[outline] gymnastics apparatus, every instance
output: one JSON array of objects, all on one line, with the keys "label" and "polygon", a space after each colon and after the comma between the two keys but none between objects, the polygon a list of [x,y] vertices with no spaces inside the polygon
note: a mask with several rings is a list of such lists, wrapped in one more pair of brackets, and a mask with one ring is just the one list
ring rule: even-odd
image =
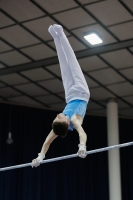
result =
[{"label": "gymnastics apparatus", "polygon": [[[129,146],[133,145],[133,142],[127,142],[129,143],[125,143],[117,145],[107,147],[98,149],[92,150],[86,152],[87,155],[97,153],[106,151],[111,150],[116,148],[120,148]],[[53,162],[61,160],[63,160],[71,158],[78,157],[78,154],[72,154],[70,155],[65,156],[49,159],[44,160],[39,164],[50,163],[48,162]],[[32,163],[27,163],[25,164],[18,165],[2,168],[0,168],[0,171],[12,170],[13,169],[26,167],[30,166],[30,168]]]}]

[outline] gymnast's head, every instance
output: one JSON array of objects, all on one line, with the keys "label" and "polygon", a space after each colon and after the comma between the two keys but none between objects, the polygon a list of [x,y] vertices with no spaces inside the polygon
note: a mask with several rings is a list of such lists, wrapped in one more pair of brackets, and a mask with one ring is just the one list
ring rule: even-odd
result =
[{"label": "gymnast's head", "polygon": [[63,113],[59,113],[61,114],[58,114],[54,121],[53,120],[52,126],[54,133],[59,136],[63,138],[67,135],[68,130],[69,126],[69,124],[67,116],[66,117]]}]

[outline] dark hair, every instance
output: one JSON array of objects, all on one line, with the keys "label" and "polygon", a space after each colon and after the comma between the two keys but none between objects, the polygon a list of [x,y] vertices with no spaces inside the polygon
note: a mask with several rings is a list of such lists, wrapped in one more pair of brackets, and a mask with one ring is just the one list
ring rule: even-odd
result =
[{"label": "dark hair", "polygon": [[67,135],[68,128],[68,124],[65,122],[53,122],[52,125],[53,130],[55,134],[63,138],[64,137]]}]

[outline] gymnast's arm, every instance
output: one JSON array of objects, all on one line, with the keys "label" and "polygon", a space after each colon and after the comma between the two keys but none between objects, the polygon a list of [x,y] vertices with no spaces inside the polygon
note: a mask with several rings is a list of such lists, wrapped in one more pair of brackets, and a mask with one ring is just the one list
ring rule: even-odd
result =
[{"label": "gymnast's arm", "polygon": [[77,115],[74,115],[71,120],[71,124],[72,123],[74,128],[76,129],[79,135],[79,139],[80,143],[78,146],[79,148],[78,153],[79,157],[84,158],[86,157],[86,146],[87,136],[84,130],[81,125],[81,123],[77,117],[75,116]]},{"label": "gymnast's arm", "polygon": [[50,146],[50,145],[56,137],[58,137],[53,131],[52,129],[51,131],[45,140],[45,142],[44,142],[40,153],[39,153],[37,158],[33,160],[32,161],[31,167],[32,165],[32,167],[36,167],[39,166],[41,161],[45,158],[45,154],[46,154]]},{"label": "gymnast's arm", "polygon": [[47,137],[43,145],[40,153],[45,155],[48,150],[50,145],[56,137],[58,137],[53,131],[52,129],[51,131]]}]

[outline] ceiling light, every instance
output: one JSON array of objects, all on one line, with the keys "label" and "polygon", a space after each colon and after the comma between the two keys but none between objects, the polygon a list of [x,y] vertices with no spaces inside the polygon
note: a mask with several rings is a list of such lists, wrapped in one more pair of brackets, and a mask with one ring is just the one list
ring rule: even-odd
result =
[{"label": "ceiling light", "polygon": [[103,42],[97,34],[93,33],[89,34],[83,37],[92,45],[94,45],[99,44]]}]

